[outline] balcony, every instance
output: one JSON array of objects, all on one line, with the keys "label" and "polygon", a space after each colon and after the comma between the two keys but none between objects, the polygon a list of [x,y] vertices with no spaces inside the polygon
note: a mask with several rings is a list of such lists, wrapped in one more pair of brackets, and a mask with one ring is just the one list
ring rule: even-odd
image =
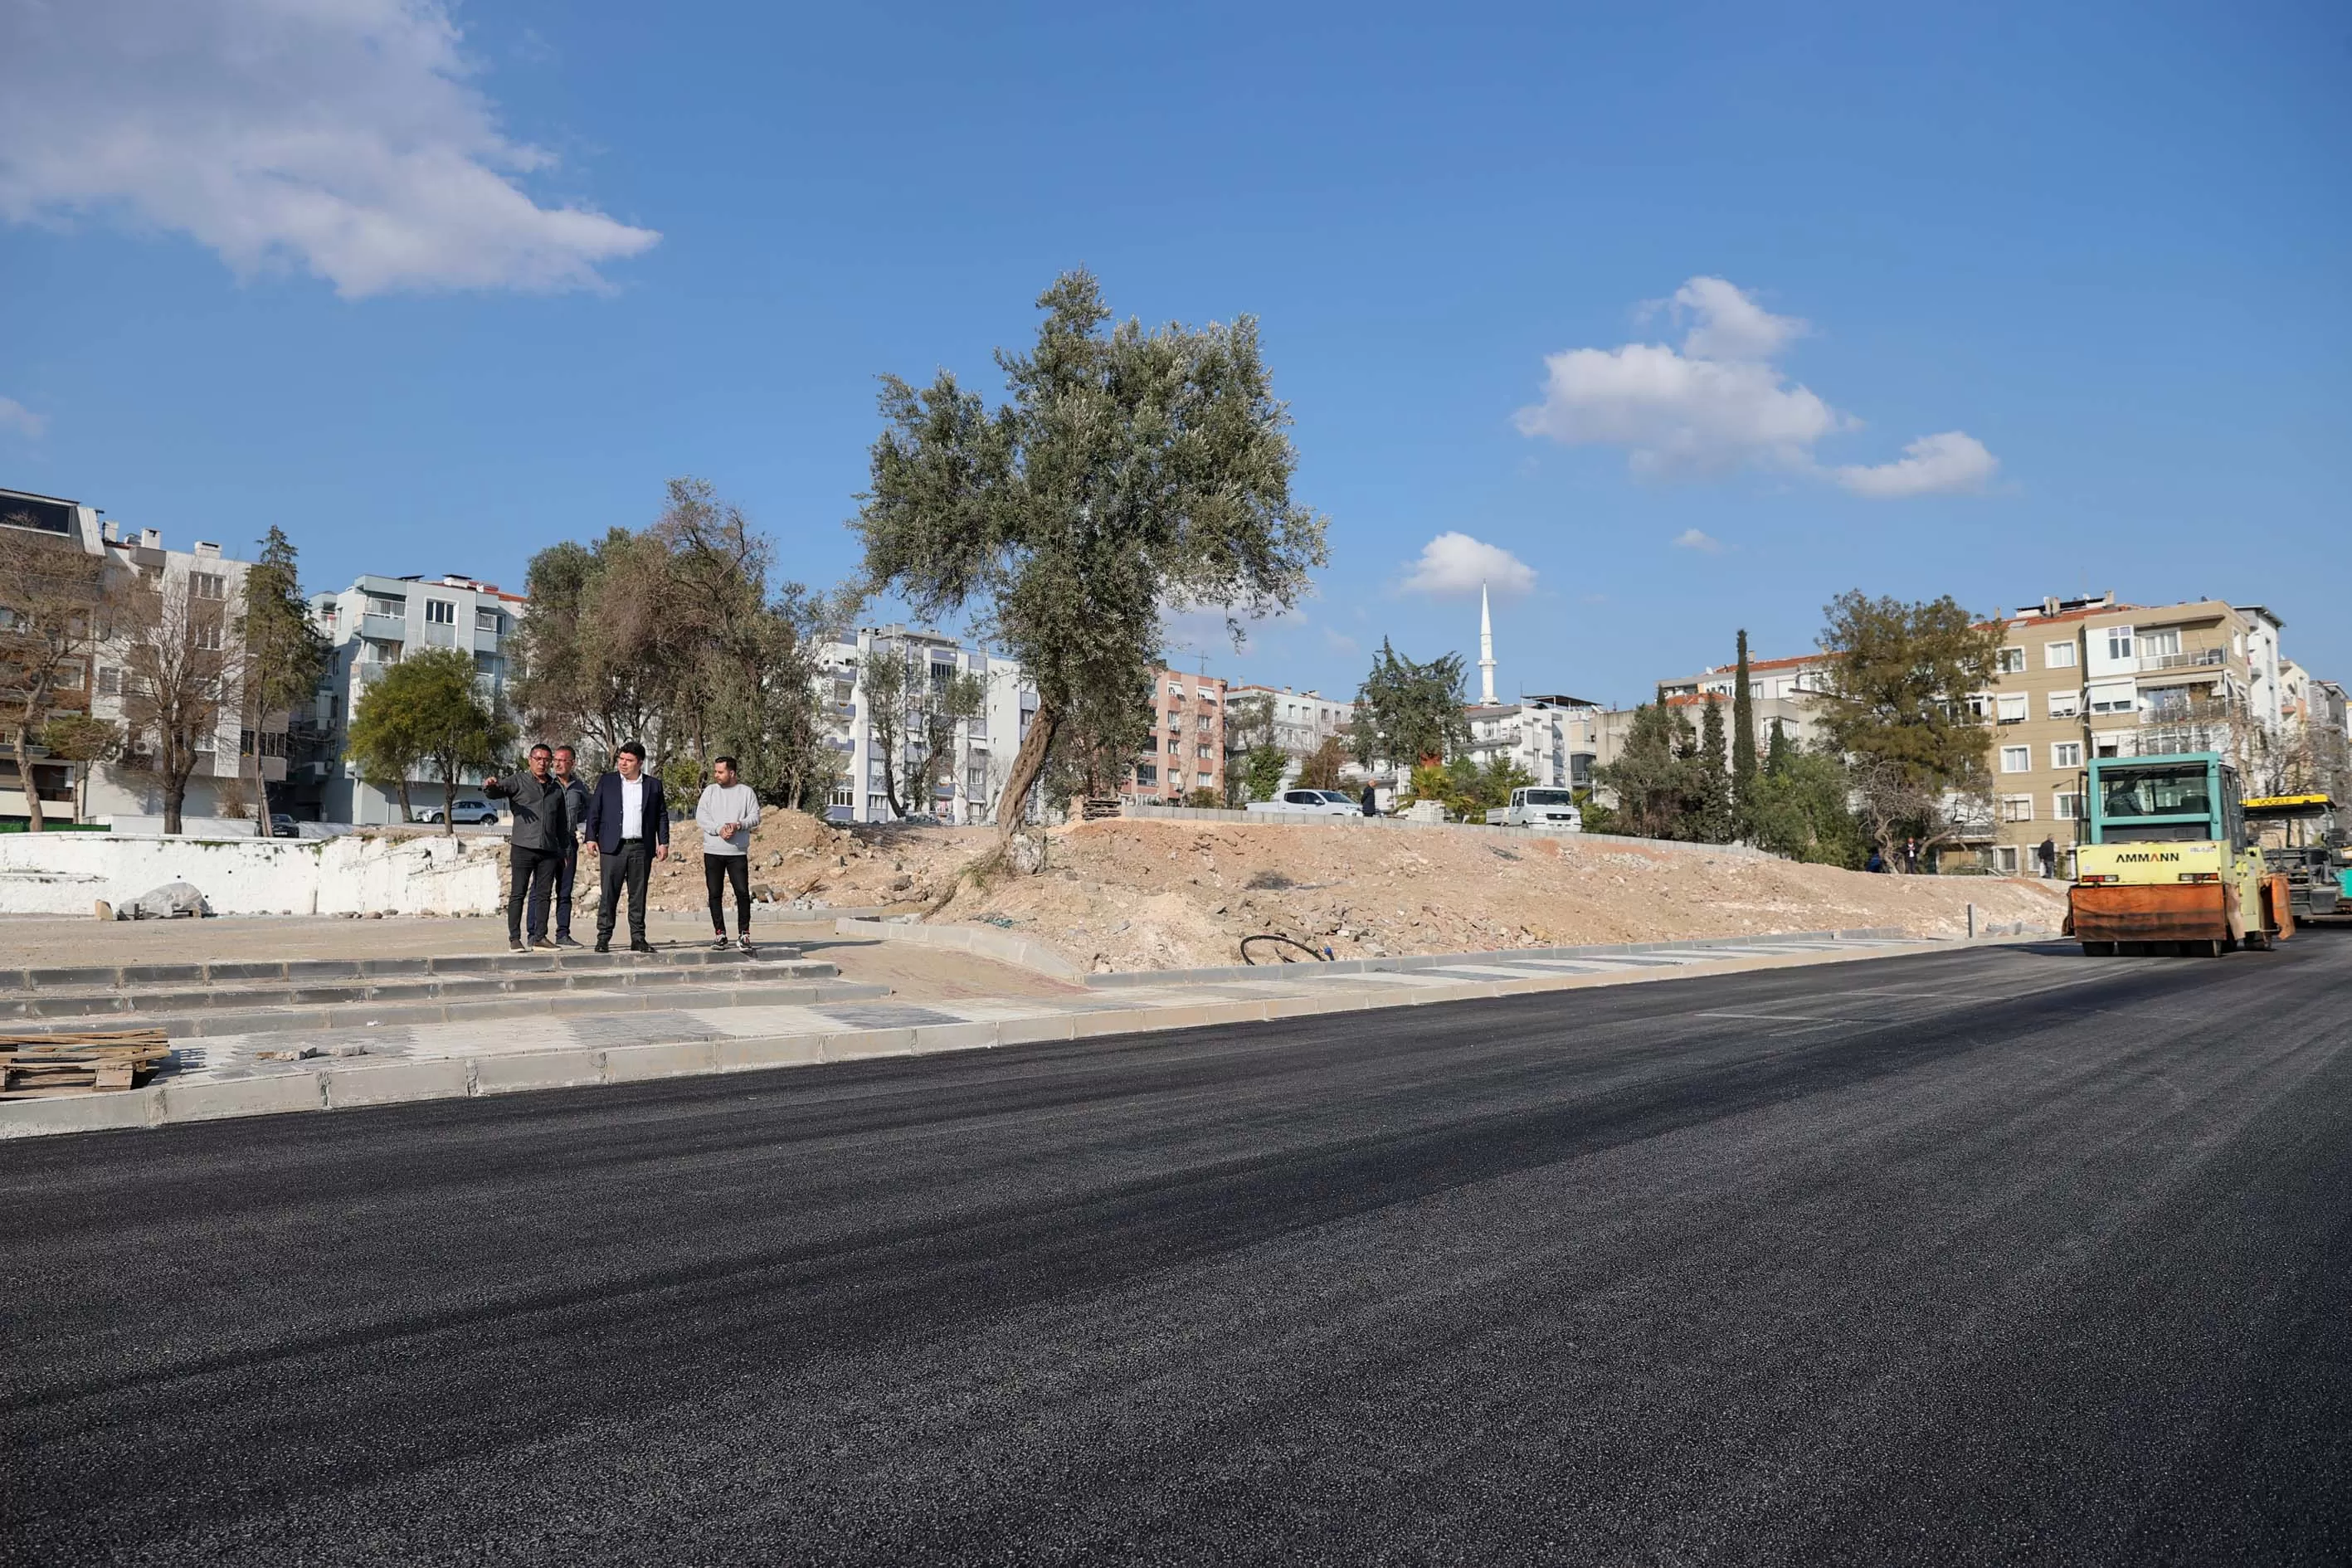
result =
[{"label": "balcony", "polygon": [[2227,661],[2227,651],[2219,647],[2175,653],[2141,656],[2137,662],[2140,673],[2153,673],[2222,667]]},{"label": "balcony", "polygon": [[404,618],[367,612],[359,618],[359,634],[365,637],[391,643],[403,643],[407,640],[408,628]]}]

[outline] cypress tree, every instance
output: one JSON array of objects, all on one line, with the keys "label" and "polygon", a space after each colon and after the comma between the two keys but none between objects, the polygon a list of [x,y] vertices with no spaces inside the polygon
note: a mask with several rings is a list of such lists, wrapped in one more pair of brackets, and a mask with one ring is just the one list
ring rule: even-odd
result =
[{"label": "cypress tree", "polygon": [[1790,744],[1784,732],[1780,720],[1776,718],[1773,722],[1763,768],[1764,774],[1769,777],[1780,775],[1784,772],[1791,752]]},{"label": "cypress tree", "polygon": [[1729,778],[1726,764],[1724,721],[1720,698],[1710,695],[1704,707],[1694,779],[1694,837],[1704,842],[1725,843],[1734,836],[1733,807]]},{"label": "cypress tree", "polygon": [[1738,657],[1732,721],[1730,775],[1730,793],[1733,821],[1737,837],[1744,838],[1752,834],[1752,806],[1758,768],[1748,638],[1743,627],[1738,633]]}]

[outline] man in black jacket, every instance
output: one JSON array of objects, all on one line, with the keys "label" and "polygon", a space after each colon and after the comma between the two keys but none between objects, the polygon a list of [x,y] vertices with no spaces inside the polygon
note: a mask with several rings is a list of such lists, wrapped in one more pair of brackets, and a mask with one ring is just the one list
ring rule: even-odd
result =
[{"label": "man in black jacket", "polygon": [[547,932],[548,902],[571,836],[571,818],[562,784],[551,776],[551,751],[543,742],[530,749],[527,774],[503,782],[495,776],[485,777],[483,794],[509,802],[510,882],[508,907],[510,950],[526,951],[524,915],[528,904],[529,946],[551,950],[557,945]]},{"label": "man in black jacket", "polygon": [[563,857],[557,869],[554,892],[554,942],[559,948],[581,946],[572,937],[571,928],[580,837],[590,803],[589,788],[574,771],[575,748],[569,745],[555,747],[552,777],[565,790],[567,816]]},{"label": "man in black jacket", "polygon": [[584,847],[599,855],[601,889],[595,952],[609,952],[621,893],[628,892],[632,952],[653,952],[646,934],[646,904],[651,861],[667,858],[670,832],[661,780],[643,772],[645,748],[635,741],[625,742],[615,755],[615,770],[601,776],[592,796],[583,827]]}]

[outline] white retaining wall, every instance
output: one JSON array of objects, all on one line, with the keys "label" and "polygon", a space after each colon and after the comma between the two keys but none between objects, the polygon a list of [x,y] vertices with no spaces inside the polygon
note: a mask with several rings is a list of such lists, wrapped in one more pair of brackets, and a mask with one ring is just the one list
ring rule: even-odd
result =
[{"label": "white retaining wall", "polygon": [[431,837],[393,838],[354,835],[328,839],[221,838],[81,833],[0,835],[0,913],[88,916],[100,899],[121,909],[163,884],[184,880],[197,888],[215,914],[494,913],[502,907],[507,859],[504,838]]}]

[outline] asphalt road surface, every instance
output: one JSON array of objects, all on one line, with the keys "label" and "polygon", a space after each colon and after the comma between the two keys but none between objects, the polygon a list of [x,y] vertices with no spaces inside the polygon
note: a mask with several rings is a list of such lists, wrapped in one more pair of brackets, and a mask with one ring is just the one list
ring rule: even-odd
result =
[{"label": "asphalt road surface", "polygon": [[938,1058],[0,1145],[0,1556],[11,1562],[184,1563],[2329,1562],[2352,1561],[2352,936],[2315,932],[2271,955],[2091,962],[2061,946],[1997,949]]}]

